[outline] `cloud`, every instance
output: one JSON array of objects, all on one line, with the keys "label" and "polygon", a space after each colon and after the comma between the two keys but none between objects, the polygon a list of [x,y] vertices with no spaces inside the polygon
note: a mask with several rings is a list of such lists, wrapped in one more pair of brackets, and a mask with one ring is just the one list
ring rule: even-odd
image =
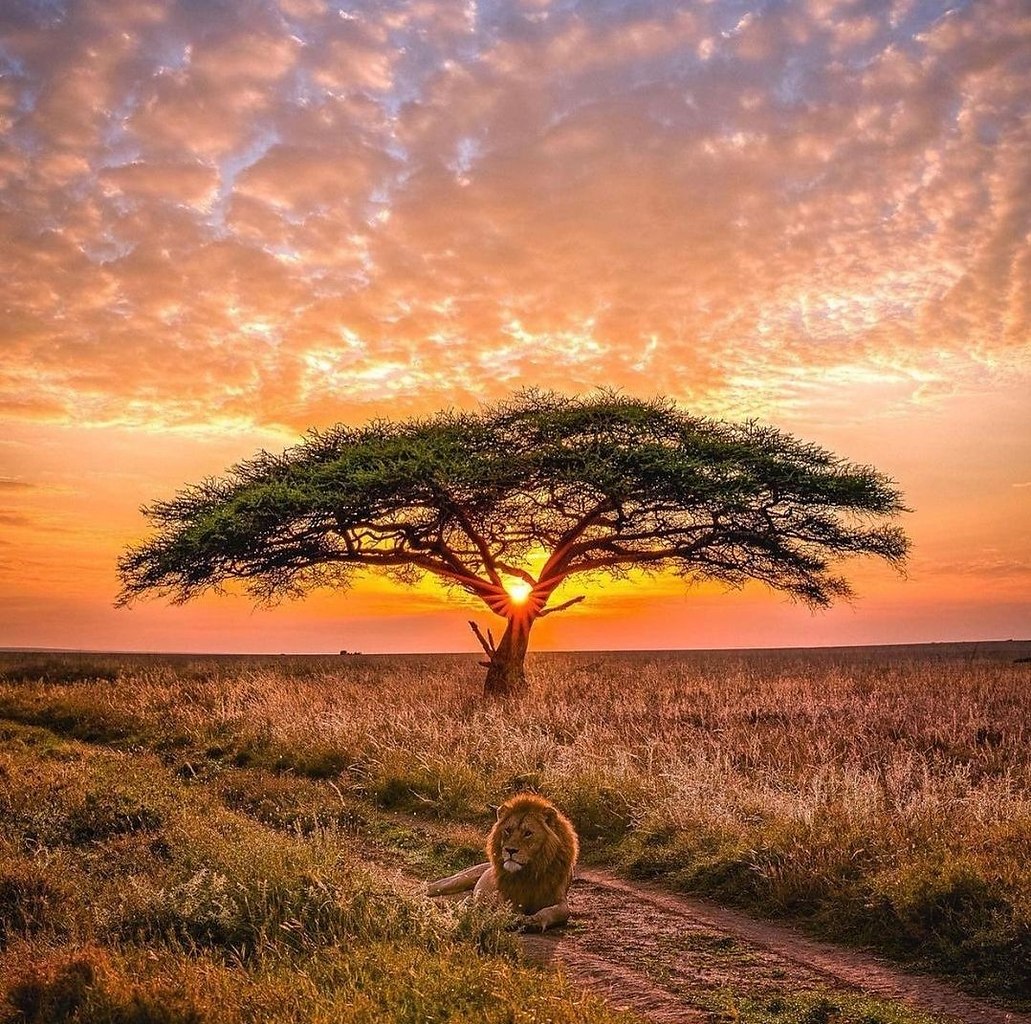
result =
[{"label": "cloud", "polygon": [[937,576],[954,576],[974,578],[995,583],[1010,582],[1017,582],[1025,585],[1031,577],[1031,566],[1026,559],[1016,558],[997,553],[986,552],[959,560],[949,562],[925,563],[920,567],[920,575]]},{"label": "cloud", "polygon": [[854,393],[888,409],[1027,375],[1030,356],[1027,125],[1021,116],[1029,19],[1016,0],[993,0],[940,13],[930,5],[877,6],[817,2],[741,10],[737,4],[589,3],[350,5],[346,11],[306,0],[235,5],[112,2],[10,6],[0,17],[3,348],[0,415],[16,420],[163,426],[247,422],[291,427],[493,397],[529,381],[574,390],[615,382],[638,392],[667,392],[708,413],[800,416]]},{"label": "cloud", "polygon": [[218,175],[214,167],[198,163],[159,163],[134,162],[101,170],[98,174],[98,183],[106,194],[123,196],[130,199],[163,201],[175,204],[201,204],[211,200],[218,185]]}]

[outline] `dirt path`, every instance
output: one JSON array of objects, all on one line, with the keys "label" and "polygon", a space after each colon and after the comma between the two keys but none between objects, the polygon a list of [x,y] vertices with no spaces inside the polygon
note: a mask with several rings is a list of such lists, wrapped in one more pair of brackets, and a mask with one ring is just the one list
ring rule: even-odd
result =
[{"label": "dirt path", "polygon": [[[905,972],[875,956],[811,939],[785,925],[772,923],[695,898],[674,894],[654,884],[627,880],[606,871],[586,868],[578,872],[569,896],[574,916],[568,927],[540,935],[524,935],[523,943],[530,960],[562,967],[570,979],[604,996],[614,1006],[629,1009],[655,1024],[698,1024],[712,1019],[711,1002],[728,990],[739,996],[787,996],[810,990],[856,992],[899,1002],[926,1013],[972,1024],[1031,1024],[1031,1015],[1004,1010],[964,993],[945,980]],[[426,842],[442,838],[431,823],[388,814]],[[371,856],[412,878],[409,864],[396,852],[373,846]]]},{"label": "dirt path", "polygon": [[999,1009],[963,993],[941,979],[903,973],[872,956],[809,939],[788,928],[760,920],[698,900],[675,895],[647,883],[629,882],[604,871],[586,870],[579,875],[569,896],[575,912],[574,922],[566,931],[525,938],[527,953],[538,962],[561,963],[570,977],[605,995],[609,1002],[635,1011],[658,1024],[707,1019],[698,997],[729,988],[739,993],[772,996],[813,989],[857,990],[882,998],[896,1000],[923,1011],[977,1024],[1031,1024],[1031,1016]]}]

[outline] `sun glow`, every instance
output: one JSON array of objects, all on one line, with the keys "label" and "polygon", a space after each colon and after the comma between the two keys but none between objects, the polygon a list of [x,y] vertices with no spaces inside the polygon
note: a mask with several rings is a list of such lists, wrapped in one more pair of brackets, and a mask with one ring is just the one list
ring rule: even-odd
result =
[{"label": "sun glow", "polygon": [[504,586],[512,601],[517,604],[525,603],[532,591],[532,587],[526,580],[519,579],[505,581]]}]

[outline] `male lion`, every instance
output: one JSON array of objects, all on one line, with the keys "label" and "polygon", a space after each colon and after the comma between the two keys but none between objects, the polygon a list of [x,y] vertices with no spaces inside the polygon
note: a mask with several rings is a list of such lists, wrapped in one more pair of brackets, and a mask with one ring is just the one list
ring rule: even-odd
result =
[{"label": "male lion", "polygon": [[428,896],[434,897],[474,890],[474,898],[499,900],[510,905],[518,914],[518,921],[523,927],[542,930],[565,923],[569,917],[567,894],[579,852],[577,836],[570,821],[548,800],[535,794],[523,793],[512,797],[498,808],[497,819],[487,839],[488,861],[427,885]]}]

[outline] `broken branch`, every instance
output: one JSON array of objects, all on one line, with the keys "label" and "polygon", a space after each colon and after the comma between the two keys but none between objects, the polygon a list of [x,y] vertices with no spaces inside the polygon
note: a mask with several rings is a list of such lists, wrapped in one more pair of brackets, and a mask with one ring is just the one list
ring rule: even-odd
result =
[{"label": "broken branch", "polygon": [[492,636],[490,642],[484,636],[475,621],[469,620],[469,624],[471,629],[487,655],[492,659],[496,652]]}]

